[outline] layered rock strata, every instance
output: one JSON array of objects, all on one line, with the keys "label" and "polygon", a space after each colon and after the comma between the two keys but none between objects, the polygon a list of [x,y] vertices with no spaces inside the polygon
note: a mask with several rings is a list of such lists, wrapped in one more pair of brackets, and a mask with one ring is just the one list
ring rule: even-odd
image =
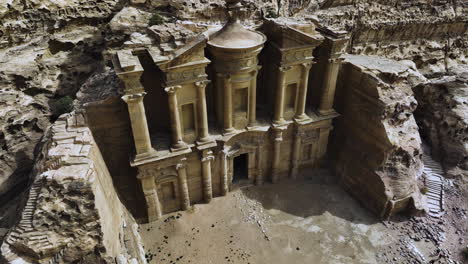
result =
[{"label": "layered rock strata", "polygon": [[424,210],[424,202],[417,186],[417,178],[421,175],[423,166],[422,161],[421,141],[413,114],[417,106],[408,79],[418,81],[420,77],[408,67],[393,61],[375,57],[347,55],[339,79],[337,90],[336,110],[343,115],[335,122],[336,129],[330,142],[333,146],[335,170],[340,177],[344,187],[368,208],[384,218],[406,209]]},{"label": "layered rock strata", "polygon": [[85,125],[84,116],[80,114],[68,114],[60,117],[57,121],[48,131],[33,172],[35,176],[30,190],[28,199],[19,222],[7,235],[1,249],[2,256],[6,261],[26,263],[73,263],[80,260],[86,263],[122,263],[145,263],[143,251],[138,245],[139,238],[137,234],[134,222],[120,202],[115,191],[110,175],[99,150],[89,130]]}]

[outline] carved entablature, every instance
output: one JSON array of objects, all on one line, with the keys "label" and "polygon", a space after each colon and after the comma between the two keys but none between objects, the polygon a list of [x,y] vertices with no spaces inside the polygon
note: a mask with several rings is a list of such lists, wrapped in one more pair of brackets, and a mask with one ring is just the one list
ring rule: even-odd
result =
[{"label": "carved entablature", "polygon": [[281,50],[282,55],[281,62],[282,64],[286,64],[299,63],[305,61],[309,61],[313,59],[312,53],[313,49],[311,48],[300,48],[298,49],[293,49],[282,51]]},{"label": "carved entablature", "polygon": [[254,57],[250,57],[243,59],[232,60],[226,61],[218,62],[214,64],[215,68],[217,72],[232,72],[249,71],[257,67],[258,63],[258,59],[257,56],[252,56]]},{"label": "carved entablature", "polygon": [[195,65],[191,67],[177,68],[166,72],[165,77],[166,86],[180,84],[190,82],[195,82],[204,80],[208,77],[205,71],[206,64],[198,64],[200,65]]}]

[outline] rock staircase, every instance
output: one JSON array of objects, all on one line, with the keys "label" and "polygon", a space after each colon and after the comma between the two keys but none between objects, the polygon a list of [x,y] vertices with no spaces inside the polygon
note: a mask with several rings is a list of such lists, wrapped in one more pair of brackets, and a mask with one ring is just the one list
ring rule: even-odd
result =
[{"label": "rock staircase", "polygon": [[423,154],[424,172],[425,175],[424,180],[425,185],[427,188],[427,193],[425,194],[427,198],[429,210],[429,215],[432,217],[438,218],[444,214],[444,203],[443,198],[444,194],[443,183],[443,176],[444,172],[442,166],[437,162],[431,158],[431,157],[426,150]]}]

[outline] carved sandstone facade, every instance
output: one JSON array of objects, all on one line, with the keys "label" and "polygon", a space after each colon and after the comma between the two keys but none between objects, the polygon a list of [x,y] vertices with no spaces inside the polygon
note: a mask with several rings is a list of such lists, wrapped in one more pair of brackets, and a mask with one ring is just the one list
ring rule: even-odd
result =
[{"label": "carved sandstone facade", "polygon": [[[228,3],[229,21],[220,31],[200,34],[171,55],[165,56],[155,55],[150,49],[118,51],[113,64],[125,85],[125,94],[122,98],[128,105],[136,153],[131,161],[131,166],[138,168],[138,175],[146,201],[148,220],[153,221],[170,212],[188,209],[193,203],[208,202],[215,196],[225,195],[236,186],[250,184],[276,183],[285,178],[297,178],[300,168],[320,166],[326,153],[329,134],[332,128],[332,119],[339,115],[332,108],[337,75],[341,60],[339,58],[347,40],[342,34],[325,30],[317,32],[313,25],[291,25],[268,20],[261,29],[262,33],[242,27],[235,15],[239,6],[235,3]],[[315,62],[313,52],[321,44],[317,60],[325,66],[324,81],[318,85],[309,83],[309,73]],[[308,102],[309,89],[318,94],[319,103]],[[165,116],[169,116],[168,125],[164,126]],[[145,68],[152,72],[144,76]],[[147,100],[143,100],[147,94],[152,96]],[[150,106],[160,102],[156,109]],[[157,120],[153,125],[147,120]]]}]

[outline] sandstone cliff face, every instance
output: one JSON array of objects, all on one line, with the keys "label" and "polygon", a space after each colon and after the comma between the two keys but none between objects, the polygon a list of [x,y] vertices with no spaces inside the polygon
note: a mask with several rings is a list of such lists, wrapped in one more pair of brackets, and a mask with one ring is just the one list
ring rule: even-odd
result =
[{"label": "sandstone cliff face", "polygon": [[449,177],[468,176],[468,81],[467,66],[463,67],[459,67],[458,72],[451,73],[454,75],[449,75],[434,79],[429,82],[419,85],[413,89],[419,105],[415,113],[422,135],[428,142],[431,146],[433,157],[442,162],[443,166]]},{"label": "sandstone cliff face", "polygon": [[124,240],[135,241],[139,238],[126,235],[124,228],[131,228],[132,218],[127,215],[115,191],[111,178],[98,147],[94,141],[90,131],[85,125],[83,114],[70,114],[61,116],[54,125],[47,131],[47,135],[34,169],[35,179],[29,194],[28,200],[19,222],[8,234],[1,248],[2,255],[7,261],[12,262],[21,260],[25,263],[71,263],[77,261],[85,261],[85,263],[114,263],[117,258],[129,260],[133,258],[139,263],[144,263],[144,257],[138,252],[128,252]]},{"label": "sandstone cliff face", "polygon": [[437,1],[381,0],[383,1],[330,1],[329,8],[317,10],[314,13],[321,22],[330,26],[344,29],[352,33],[349,53],[356,54],[380,56],[397,60],[410,60],[415,62],[419,71],[427,74],[446,71],[451,67],[459,63],[467,64],[468,50],[468,2],[462,0],[450,1],[441,0]]},{"label": "sandstone cliff face", "polygon": [[416,180],[422,172],[421,149],[421,141],[413,113],[417,106],[411,90],[412,85],[411,80],[416,82],[421,81],[423,77],[406,66],[393,61],[375,57],[347,55],[341,72],[337,89],[336,110],[343,115],[337,119],[336,125],[331,141],[336,173],[340,176],[343,186],[367,207],[382,217],[386,218],[404,209],[411,209],[424,210],[424,203],[418,189]]},{"label": "sandstone cliff face", "polygon": [[15,191],[21,191],[25,186],[27,176],[33,165],[34,149],[48,125],[56,118],[55,103],[64,96],[73,96],[90,74],[103,68],[101,52],[104,47],[103,29],[99,28],[100,23],[106,22],[119,5],[118,1],[13,1],[0,2],[0,64],[0,203],[7,201]]}]

